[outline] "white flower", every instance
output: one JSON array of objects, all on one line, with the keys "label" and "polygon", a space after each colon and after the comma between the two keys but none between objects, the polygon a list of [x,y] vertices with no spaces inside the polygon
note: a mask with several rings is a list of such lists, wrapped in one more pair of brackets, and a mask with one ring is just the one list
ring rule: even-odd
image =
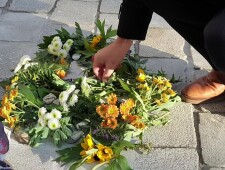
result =
[{"label": "white flower", "polygon": [[76,86],[74,85],[70,85],[70,87],[66,90],[69,94],[73,92],[75,90]]},{"label": "white flower", "polygon": [[65,103],[63,103],[62,106],[63,106],[63,110],[64,112],[68,112],[69,110],[69,106]]},{"label": "white flower", "polygon": [[56,41],[61,41],[61,40],[59,36],[55,36],[52,41],[52,43]]},{"label": "white flower", "polygon": [[59,49],[58,55],[59,57],[66,58],[68,53],[67,54],[66,50],[62,49],[60,51]]},{"label": "white flower", "polygon": [[72,57],[73,60],[77,60],[82,56],[79,54],[73,54]]},{"label": "white flower", "polygon": [[70,99],[68,104],[70,105],[68,106],[74,106],[76,102],[77,104],[78,100],[78,97],[76,93],[73,93],[73,94]]},{"label": "white flower", "polygon": [[49,53],[54,55],[58,55],[58,52],[57,51],[53,49],[53,45],[51,44],[49,45],[48,46],[48,51]]},{"label": "white flower", "polygon": [[47,113],[44,115],[44,119],[46,123],[50,120],[53,119],[53,115],[49,113]]},{"label": "white flower", "polygon": [[71,47],[67,44],[66,43],[63,45],[63,49],[67,52],[69,52],[69,51]]},{"label": "white flower", "polygon": [[14,73],[17,73],[22,67],[22,66],[19,62],[14,70]]},{"label": "white flower", "polygon": [[60,93],[59,98],[60,103],[62,104],[66,102],[69,96],[69,93],[66,91],[64,91]]},{"label": "white flower", "polygon": [[76,94],[77,94],[81,91],[78,89],[77,89],[73,92]]},{"label": "white flower", "polygon": [[48,127],[52,130],[54,130],[60,128],[61,125],[60,124],[59,120],[54,118],[52,120],[51,118],[48,122]]},{"label": "white flower", "polygon": [[52,45],[54,50],[57,51],[58,51],[62,48],[62,44],[61,40],[59,41],[54,41]]},{"label": "white flower", "polygon": [[38,124],[39,126],[44,127],[46,124],[43,118],[39,118],[38,120]]},{"label": "white flower", "polygon": [[72,39],[68,39],[66,42],[66,44],[69,44],[67,45],[72,46],[74,41]]},{"label": "white flower", "polygon": [[53,118],[60,119],[61,119],[62,115],[61,112],[56,109],[54,109],[49,113],[52,114]]},{"label": "white flower", "polygon": [[47,111],[45,107],[41,107],[40,109],[39,107],[38,115],[39,119],[41,117],[42,118],[45,114]]},{"label": "white flower", "polygon": [[31,62],[31,59],[29,55],[25,55],[20,58],[20,62],[19,62],[22,66],[29,62],[30,60]]},{"label": "white flower", "polygon": [[31,64],[30,63],[26,63],[24,66],[25,71],[29,66],[30,68]]}]

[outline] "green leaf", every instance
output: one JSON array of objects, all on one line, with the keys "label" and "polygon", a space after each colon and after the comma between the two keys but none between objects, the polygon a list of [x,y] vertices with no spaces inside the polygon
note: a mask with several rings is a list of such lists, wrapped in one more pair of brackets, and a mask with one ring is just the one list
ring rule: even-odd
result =
[{"label": "green leaf", "polygon": [[62,140],[66,140],[67,139],[67,135],[64,135],[66,134],[62,132],[64,131],[59,130],[60,136],[60,137]]},{"label": "green leaf", "polygon": [[81,166],[86,160],[88,157],[86,157],[82,159],[78,161],[77,161],[70,166],[69,170],[75,170]]},{"label": "green leaf", "polygon": [[70,136],[72,135],[72,131],[67,127],[66,126],[62,126],[62,130],[65,135]]},{"label": "green leaf", "polygon": [[59,130],[55,130],[54,134],[53,135],[53,140],[56,146],[57,145],[58,145],[60,141],[60,134]]},{"label": "green leaf", "polygon": [[127,91],[131,92],[131,90],[127,84],[122,80],[118,78],[119,81],[123,89]]},{"label": "green leaf", "polygon": [[97,20],[96,23],[95,23],[100,32],[101,36],[105,39],[106,39],[105,30],[104,31],[105,27],[105,19],[102,23],[100,20]]},{"label": "green leaf", "polygon": [[119,156],[114,159],[114,160],[109,163],[109,166],[104,169],[106,170],[132,170],[132,168],[128,165],[128,161],[127,160],[124,156],[120,155]]},{"label": "green leaf", "polygon": [[46,139],[48,136],[50,129],[48,127],[44,127],[43,130],[41,137],[41,138]]},{"label": "green leaf", "polygon": [[36,100],[34,95],[30,89],[28,88],[29,87],[23,84],[20,84],[18,85],[19,89],[19,94],[20,92],[23,96],[24,95],[25,98],[29,101],[33,103],[36,103]]},{"label": "green leaf", "polygon": [[134,148],[135,146],[135,145],[128,141],[116,141],[118,142],[114,142],[111,147],[113,148],[113,152],[115,155],[119,155],[121,151],[125,149],[126,148]]}]

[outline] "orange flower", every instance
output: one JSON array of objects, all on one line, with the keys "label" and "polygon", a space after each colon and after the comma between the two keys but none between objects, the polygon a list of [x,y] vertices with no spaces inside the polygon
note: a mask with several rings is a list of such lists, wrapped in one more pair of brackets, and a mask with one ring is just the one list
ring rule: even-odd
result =
[{"label": "orange flower", "polygon": [[18,120],[16,116],[12,117],[11,117],[7,120],[9,124],[9,125],[11,128],[15,126],[15,122],[19,121]]},{"label": "orange flower", "polygon": [[107,111],[107,118],[110,117],[114,117],[112,118],[118,117],[119,113],[119,110],[116,105],[109,105]]},{"label": "orange flower", "polygon": [[12,88],[8,85],[6,86],[5,87],[6,90],[10,90]]},{"label": "orange flower", "polygon": [[126,115],[130,113],[130,107],[125,103],[121,103],[120,106],[120,112],[122,115]]},{"label": "orange flower", "polygon": [[97,105],[96,111],[102,118],[106,118],[106,116],[108,109],[108,105],[102,104],[98,106]]},{"label": "orange flower", "polygon": [[129,114],[128,119],[131,124],[135,124],[140,118],[139,116],[135,115],[130,115]]},{"label": "orange flower", "polygon": [[101,126],[104,127],[114,129],[118,126],[117,119],[115,118],[108,118],[103,121],[105,122],[102,122]]},{"label": "orange flower", "polygon": [[142,122],[137,122],[134,124],[134,128],[135,127],[139,129],[144,129],[145,128],[145,124]]},{"label": "orange flower", "polygon": [[12,102],[14,99],[18,94],[18,89],[14,89],[10,91],[10,96],[9,97]]},{"label": "orange flower", "polygon": [[57,72],[56,70],[56,74],[62,79],[63,78],[65,78],[66,74],[67,73],[63,70],[59,70]]},{"label": "orange flower", "polygon": [[115,105],[117,101],[117,97],[116,94],[111,93],[107,98],[107,100],[108,104]]},{"label": "orange flower", "polygon": [[67,64],[67,60],[66,62],[65,58],[61,57],[60,60],[60,64],[62,65],[66,65]]},{"label": "orange flower", "polygon": [[129,99],[125,101],[125,103],[127,106],[128,107],[131,109],[132,108],[135,106],[135,103],[133,99]]},{"label": "orange flower", "polygon": [[8,102],[8,95],[6,94],[5,93],[2,99],[2,105],[6,105],[4,104]]}]

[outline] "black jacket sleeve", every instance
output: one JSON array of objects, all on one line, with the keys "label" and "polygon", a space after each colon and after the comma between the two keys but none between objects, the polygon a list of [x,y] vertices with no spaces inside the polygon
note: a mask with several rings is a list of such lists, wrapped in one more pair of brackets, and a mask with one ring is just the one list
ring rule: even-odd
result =
[{"label": "black jacket sleeve", "polygon": [[123,2],[120,7],[119,18],[119,23],[117,33],[118,36],[123,38],[137,40],[143,40],[145,39],[148,28],[148,26],[152,17],[153,11],[146,6],[142,2],[141,0],[123,0]]}]

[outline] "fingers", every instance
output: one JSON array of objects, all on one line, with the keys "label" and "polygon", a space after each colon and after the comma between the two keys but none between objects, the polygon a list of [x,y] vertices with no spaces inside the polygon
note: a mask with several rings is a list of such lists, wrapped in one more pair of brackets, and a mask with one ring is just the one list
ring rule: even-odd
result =
[{"label": "fingers", "polygon": [[102,76],[102,81],[104,82],[108,82],[106,81],[110,78],[114,71],[114,69],[107,68],[106,67]]}]

